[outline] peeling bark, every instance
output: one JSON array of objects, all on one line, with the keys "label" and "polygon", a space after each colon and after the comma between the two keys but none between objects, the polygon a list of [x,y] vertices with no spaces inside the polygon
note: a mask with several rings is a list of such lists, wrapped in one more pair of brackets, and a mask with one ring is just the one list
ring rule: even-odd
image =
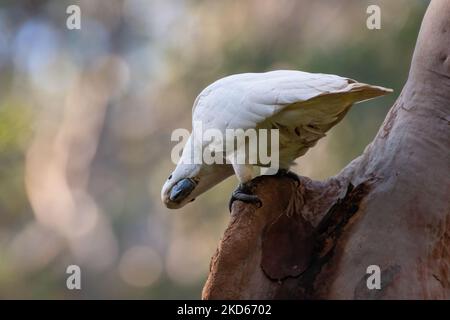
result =
[{"label": "peeling bark", "polygon": [[[389,112],[377,135],[361,156],[354,160],[336,176],[321,182],[302,177],[298,186],[290,178],[270,176],[259,177],[254,180],[255,191],[264,203],[261,208],[235,201],[230,223],[211,262],[210,274],[203,290],[203,299],[450,299],[450,27],[450,1],[433,0],[424,18],[414,54],[408,80],[396,102]],[[373,264],[380,266],[382,290],[368,290],[366,268]]]}]

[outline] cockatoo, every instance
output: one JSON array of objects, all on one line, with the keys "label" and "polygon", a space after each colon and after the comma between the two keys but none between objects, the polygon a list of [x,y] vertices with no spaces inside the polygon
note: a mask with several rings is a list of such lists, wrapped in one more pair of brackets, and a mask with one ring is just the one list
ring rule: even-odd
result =
[{"label": "cockatoo", "polygon": [[[218,80],[207,87],[199,94],[193,105],[192,118],[193,122],[201,122],[204,130],[211,129],[218,130],[224,134],[227,129],[279,129],[279,171],[286,173],[297,158],[305,154],[325,133],[342,119],[353,104],[392,92],[391,89],[361,83],[351,79],[335,75],[286,70],[261,73],[247,73],[232,75]],[[187,141],[175,170],[170,175],[162,187],[161,195],[163,203],[169,208],[180,208],[192,201],[198,196],[233,174],[237,175],[240,185],[232,194],[230,205],[235,200],[261,203],[257,196],[252,194],[248,184],[254,177],[253,163],[228,162],[207,164],[189,161],[195,148],[206,148],[211,141],[205,140],[195,144],[192,134]]]}]

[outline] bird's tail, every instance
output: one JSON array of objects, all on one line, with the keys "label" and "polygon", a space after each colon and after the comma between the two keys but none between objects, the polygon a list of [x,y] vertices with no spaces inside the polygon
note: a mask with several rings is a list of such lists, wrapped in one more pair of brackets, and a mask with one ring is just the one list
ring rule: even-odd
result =
[{"label": "bird's tail", "polygon": [[356,103],[368,100],[377,97],[385,95],[393,92],[393,90],[388,88],[361,83],[354,81],[356,82],[350,82],[346,88],[341,91],[345,92],[345,96],[353,103]]}]

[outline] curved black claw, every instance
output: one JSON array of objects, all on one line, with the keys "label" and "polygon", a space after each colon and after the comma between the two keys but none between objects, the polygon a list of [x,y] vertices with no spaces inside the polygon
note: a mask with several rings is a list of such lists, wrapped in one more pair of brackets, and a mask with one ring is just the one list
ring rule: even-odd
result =
[{"label": "curved black claw", "polygon": [[292,179],[296,182],[297,188],[300,184],[300,179],[298,175],[293,172],[286,169],[279,169],[276,175],[281,176],[283,176],[288,177]]},{"label": "curved black claw", "polygon": [[232,195],[229,202],[229,210],[231,213],[232,209],[232,205],[235,200],[239,200],[244,202],[247,203],[254,203],[258,204],[258,208],[262,206],[262,202],[259,198],[258,196],[253,194],[250,187],[248,185],[244,184],[240,184],[237,189],[233,191]]}]

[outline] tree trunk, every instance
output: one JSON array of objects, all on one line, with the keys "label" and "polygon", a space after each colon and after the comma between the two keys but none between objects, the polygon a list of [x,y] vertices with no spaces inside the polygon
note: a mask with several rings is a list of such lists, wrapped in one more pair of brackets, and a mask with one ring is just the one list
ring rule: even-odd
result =
[{"label": "tree trunk", "polygon": [[[266,176],[254,179],[255,191],[263,202],[261,209],[238,201],[234,203],[230,223],[211,262],[210,273],[203,290],[203,299],[450,299],[450,55],[450,0],[433,0],[424,17],[413,58],[408,80],[374,140],[359,157],[354,160],[336,176],[320,183],[301,176],[299,186],[288,177]],[[366,282],[369,275],[367,267],[375,264],[381,268],[381,289],[369,289]]]}]

